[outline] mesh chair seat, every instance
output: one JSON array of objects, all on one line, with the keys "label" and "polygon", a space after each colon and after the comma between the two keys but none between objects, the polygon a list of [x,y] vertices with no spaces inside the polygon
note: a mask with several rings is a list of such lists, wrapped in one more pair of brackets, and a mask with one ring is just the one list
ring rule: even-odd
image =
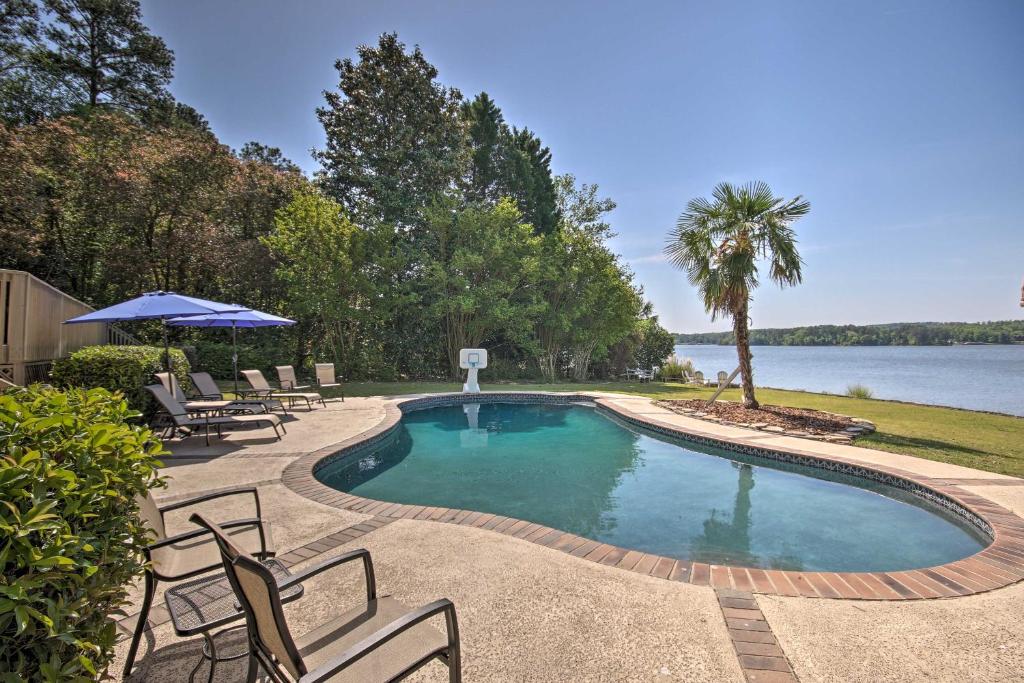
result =
[{"label": "mesh chair seat", "polygon": [[[162,547],[153,549],[151,553],[153,568],[157,575],[165,579],[184,576],[201,569],[218,566],[221,562],[220,552],[214,538],[209,534]],[[261,549],[258,527],[254,524],[225,530],[232,540],[251,554],[258,555]],[[266,549],[269,554],[275,552],[270,522],[262,522],[266,543]]]},{"label": "mesh chair seat", "polygon": [[[306,665],[311,671],[393,621],[409,613],[412,609],[390,597],[381,597],[344,613],[296,639],[296,645]],[[448,647],[448,638],[430,623],[423,622],[404,632],[329,679],[332,683],[378,681],[390,680],[405,670],[411,664],[443,651]]]},{"label": "mesh chair seat", "polygon": [[[217,628],[242,618],[244,614],[225,574],[208,575],[186,582],[177,584],[165,592],[167,608],[177,635],[186,637]],[[292,576],[286,566],[277,559],[268,559],[263,563],[279,581]],[[288,602],[301,596],[304,589],[300,584],[281,593],[282,601]]]}]

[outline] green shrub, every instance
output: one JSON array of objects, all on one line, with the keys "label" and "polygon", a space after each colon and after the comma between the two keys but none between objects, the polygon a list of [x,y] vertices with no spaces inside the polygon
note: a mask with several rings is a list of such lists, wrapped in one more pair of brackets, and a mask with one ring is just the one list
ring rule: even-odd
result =
[{"label": "green shrub", "polygon": [[126,586],[145,571],[140,551],[148,534],[138,516],[134,497],[162,483],[155,473],[162,447],[149,430],[125,422],[135,415],[120,396],[102,389],[61,391],[37,386],[0,393],[0,525],[4,538],[0,552],[0,681],[92,681],[101,675],[111,661],[116,635],[114,618],[127,601]]},{"label": "green shrub", "polygon": [[865,399],[872,398],[873,394],[872,389],[860,384],[852,384],[847,387],[846,396],[854,398]]},{"label": "green shrub", "polygon": [[680,359],[673,354],[661,368],[660,375],[662,379],[677,379],[689,376],[694,373],[693,360],[686,358]]},{"label": "green shrub", "polygon": [[[195,344],[196,356],[196,369],[202,371],[210,373],[215,379],[227,380],[233,378],[232,356],[234,347],[229,343],[200,341]],[[276,365],[291,361],[275,359],[268,350],[257,346],[239,345],[238,349],[239,359],[239,370],[248,369],[260,369],[267,378],[273,380],[276,376],[274,369]]]},{"label": "green shrub", "polygon": [[[55,383],[62,387],[94,388],[99,387],[122,393],[130,406],[150,417],[156,409],[154,401],[144,387],[155,382],[154,374],[163,370],[163,348],[151,346],[92,346],[80,349],[69,356],[54,363],[52,377]],[[174,373],[184,390],[188,391],[191,385],[188,375],[190,368],[187,358],[180,350],[172,348],[170,352]]]}]

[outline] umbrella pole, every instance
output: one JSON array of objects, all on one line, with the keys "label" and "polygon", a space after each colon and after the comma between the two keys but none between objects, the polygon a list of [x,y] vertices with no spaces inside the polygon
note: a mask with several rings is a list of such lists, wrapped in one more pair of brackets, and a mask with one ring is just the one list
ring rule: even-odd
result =
[{"label": "umbrella pole", "polygon": [[165,352],[165,368],[168,373],[172,373],[172,366],[169,351],[169,347],[168,332],[166,318],[161,318],[163,333]]},{"label": "umbrella pole", "polygon": [[236,322],[232,321],[232,325],[233,359],[234,383],[234,391],[236,398],[238,395],[238,362],[237,339],[237,326]]}]

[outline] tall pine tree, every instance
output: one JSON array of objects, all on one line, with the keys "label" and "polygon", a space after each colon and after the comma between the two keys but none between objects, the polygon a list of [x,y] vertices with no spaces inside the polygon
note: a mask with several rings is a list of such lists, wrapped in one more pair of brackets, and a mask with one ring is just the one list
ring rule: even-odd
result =
[{"label": "tall pine tree", "polygon": [[551,153],[529,129],[510,128],[505,122],[500,109],[484,91],[470,102],[463,103],[462,113],[467,129],[469,160],[464,186],[466,198],[472,201],[495,203],[502,197],[510,197],[515,200],[526,222],[531,223],[538,234],[550,234],[558,226],[558,211],[554,180],[550,169]]},{"label": "tall pine tree", "polygon": [[503,148],[508,132],[501,111],[486,92],[482,92],[473,100],[462,105],[462,115],[467,127],[467,143],[469,147],[469,160],[467,174],[464,182],[467,199],[479,202],[496,202],[498,198],[498,183],[502,169]]},{"label": "tall pine tree", "polygon": [[174,59],[173,53],[158,36],[151,34],[141,20],[141,12],[138,0],[45,0],[44,6],[50,18],[43,31],[48,46],[43,58],[44,70],[59,81],[72,102],[96,106],[103,103],[125,110],[139,111],[169,97],[166,88],[172,76]]}]

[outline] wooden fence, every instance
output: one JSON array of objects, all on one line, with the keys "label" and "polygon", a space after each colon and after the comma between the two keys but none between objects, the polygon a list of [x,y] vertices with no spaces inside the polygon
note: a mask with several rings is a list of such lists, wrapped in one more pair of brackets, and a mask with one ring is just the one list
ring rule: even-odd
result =
[{"label": "wooden fence", "polygon": [[105,324],[62,325],[64,320],[89,312],[94,309],[26,272],[0,269],[0,379],[16,384],[25,384],[37,381],[46,381],[53,361],[85,346],[108,343],[108,330]]}]

